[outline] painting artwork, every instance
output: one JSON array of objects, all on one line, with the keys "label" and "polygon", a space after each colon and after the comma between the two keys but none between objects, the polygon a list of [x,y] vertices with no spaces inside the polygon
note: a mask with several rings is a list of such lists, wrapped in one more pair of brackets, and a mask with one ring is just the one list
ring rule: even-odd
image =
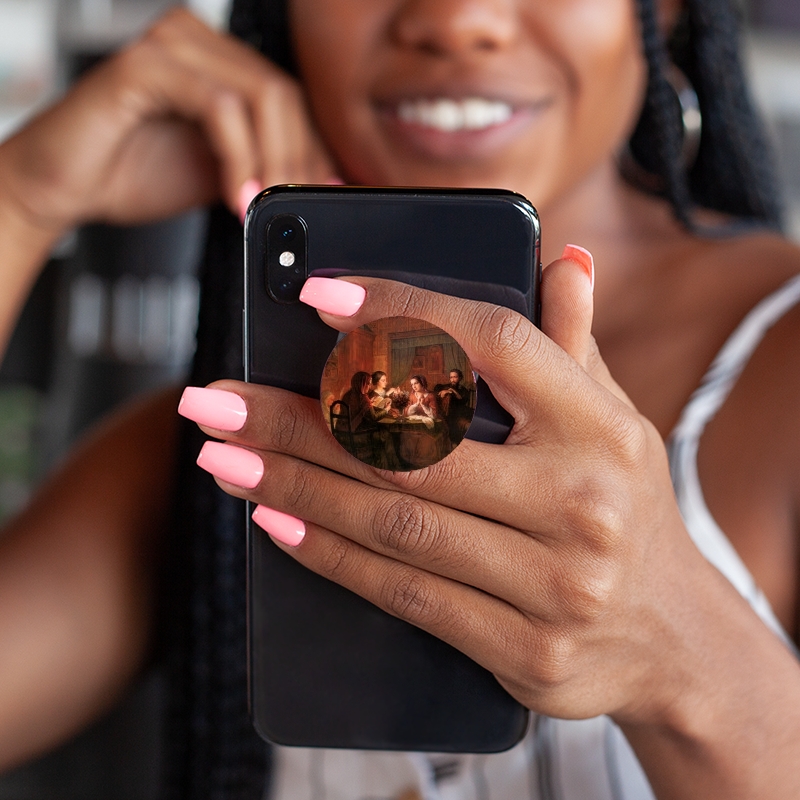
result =
[{"label": "painting artwork", "polygon": [[392,471],[408,471],[433,465],[451,453],[463,440],[473,418],[476,399],[475,383],[470,363],[463,349],[448,333],[425,321],[401,317],[376,320],[353,331],[339,341],[330,356],[321,381],[322,410],[332,435],[352,455],[371,466]]}]

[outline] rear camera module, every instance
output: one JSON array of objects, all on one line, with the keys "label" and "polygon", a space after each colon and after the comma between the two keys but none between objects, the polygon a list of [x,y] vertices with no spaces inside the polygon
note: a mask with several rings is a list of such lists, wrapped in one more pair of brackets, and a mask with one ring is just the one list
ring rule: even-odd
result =
[{"label": "rear camera module", "polygon": [[281,214],[271,219],[267,225],[266,248],[266,283],[269,294],[275,301],[286,304],[298,302],[299,296],[307,276],[307,228],[303,218],[293,214]]}]

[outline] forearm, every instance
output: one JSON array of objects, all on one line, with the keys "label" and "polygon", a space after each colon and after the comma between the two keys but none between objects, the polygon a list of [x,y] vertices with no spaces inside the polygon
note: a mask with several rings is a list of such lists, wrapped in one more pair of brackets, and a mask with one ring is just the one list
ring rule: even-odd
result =
[{"label": "forearm", "polygon": [[[639,724],[618,720],[648,775],[659,800],[753,800],[780,800],[800,796],[800,668],[794,654],[751,610],[722,577],[715,574],[705,584],[705,591],[693,598],[698,612],[681,621],[684,632],[672,699],[659,724]],[[709,612],[727,594],[727,604],[718,615]]]},{"label": "forearm", "polygon": [[2,178],[3,147],[0,147],[0,288],[0,359],[3,356],[18,316],[33,284],[53,247],[64,231],[37,225],[15,201]]},{"label": "forearm", "polygon": [[109,707],[147,657],[153,625],[153,602],[159,550],[171,491],[173,420],[177,399],[171,393],[154,403],[139,407],[108,423],[53,477],[0,539],[0,771],[31,757],[69,737]]}]

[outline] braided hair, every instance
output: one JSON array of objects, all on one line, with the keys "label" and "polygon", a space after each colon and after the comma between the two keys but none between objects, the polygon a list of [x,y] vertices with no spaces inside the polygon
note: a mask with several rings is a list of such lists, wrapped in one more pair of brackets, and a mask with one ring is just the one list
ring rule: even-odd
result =
[{"label": "braided hair", "polygon": [[[247,569],[243,503],[222,492],[209,475],[193,464],[204,438],[196,425],[184,422],[180,451],[179,487],[172,544],[172,558],[168,560],[164,606],[168,614],[164,639],[170,693],[165,748],[164,797],[174,800],[256,800],[263,797],[269,769],[269,751],[253,730],[247,710],[246,604],[245,591]],[[732,0],[686,0],[686,11],[669,43],[664,40],[657,23],[655,0],[638,0],[649,80],[641,119],[631,139],[631,152],[648,171],[657,175],[678,219],[691,228],[694,207],[702,206],[770,227],[779,225],[779,208],[765,141],[747,94],[738,53],[738,20]],[[222,376],[242,377],[241,313],[243,244],[240,222],[221,206],[211,212],[203,274],[203,296],[192,385],[204,385]],[[234,0],[230,29],[289,72],[295,73],[285,0]],[[696,88],[703,116],[703,133],[698,158],[688,174],[681,163],[681,127],[675,95],[665,75],[670,58],[686,73]]]},{"label": "braided hair", "polygon": [[[630,143],[633,156],[645,169],[659,177],[665,195],[679,220],[691,228],[693,207],[700,206],[774,228],[781,228],[781,205],[765,135],[749,96],[740,57],[740,18],[732,0],[687,0],[682,14],[669,40],[665,41],[657,21],[656,0],[638,0],[644,50],[648,66],[648,86],[641,116]],[[683,131],[676,94],[667,77],[667,67],[670,61],[685,73],[697,93],[703,122],[702,136],[696,161],[687,171],[681,157]]]}]

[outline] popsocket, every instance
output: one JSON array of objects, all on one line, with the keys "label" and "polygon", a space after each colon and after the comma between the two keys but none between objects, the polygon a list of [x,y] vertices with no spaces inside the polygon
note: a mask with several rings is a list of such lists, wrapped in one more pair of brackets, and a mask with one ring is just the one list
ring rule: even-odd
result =
[{"label": "popsocket", "polygon": [[349,453],[370,466],[395,471],[408,471],[433,465],[451,453],[462,441],[473,419],[476,395],[472,369],[465,352],[450,335],[428,322],[404,317],[392,317],[378,320],[363,326],[342,337],[327,360],[321,382],[321,400],[323,413],[333,436]]}]

